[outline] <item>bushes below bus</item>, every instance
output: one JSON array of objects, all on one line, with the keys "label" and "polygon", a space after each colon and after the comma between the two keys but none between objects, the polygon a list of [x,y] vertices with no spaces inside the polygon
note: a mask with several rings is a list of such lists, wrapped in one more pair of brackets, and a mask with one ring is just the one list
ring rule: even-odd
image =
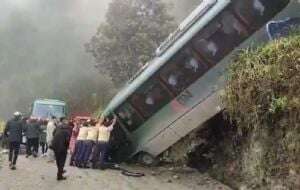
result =
[{"label": "bushes below bus", "polygon": [[275,188],[276,185],[284,187],[288,189],[300,189],[300,36],[298,32],[289,37],[278,40],[253,50],[246,50],[239,55],[229,69],[229,73],[228,84],[225,90],[224,99],[224,103],[227,111],[231,118],[236,124],[237,128],[237,132],[235,136],[241,138],[239,156],[233,159],[231,166],[238,172],[242,183],[252,183],[251,189]]}]

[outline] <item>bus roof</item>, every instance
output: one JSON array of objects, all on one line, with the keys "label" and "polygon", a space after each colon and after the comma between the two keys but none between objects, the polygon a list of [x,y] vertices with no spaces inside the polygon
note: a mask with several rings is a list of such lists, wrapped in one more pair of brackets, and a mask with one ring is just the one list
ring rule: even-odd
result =
[{"label": "bus roof", "polygon": [[135,92],[138,87],[139,87],[153,75],[157,71],[175,54],[190,40],[205,26],[219,13],[232,1],[230,0],[202,0],[199,6],[190,14],[166,40],[161,45],[156,51],[156,56],[148,65],[147,63],[147,68],[143,68],[141,73],[139,70],[137,77],[136,75],[134,79],[129,81],[119,92],[111,101],[104,111],[102,115],[106,116],[123,103],[129,96]]},{"label": "bus roof", "polygon": [[64,106],[67,104],[63,101],[54,99],[38,99],[33,102],[35,103],[41,104],[45,104],[60,105]]}]

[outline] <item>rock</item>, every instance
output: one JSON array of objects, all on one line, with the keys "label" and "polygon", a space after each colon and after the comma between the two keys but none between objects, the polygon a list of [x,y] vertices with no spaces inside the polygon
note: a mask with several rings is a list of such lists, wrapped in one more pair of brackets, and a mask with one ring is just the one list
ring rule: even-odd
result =
[{"label": "rock", "polygon": [[173,179],[179,179],[181,178],[177,175],[173,175]]},{"label": "rock", "polygon": [[289,174],[293,176],[297,175],[297,173],[294,169],[290,169],[289,172]]},{"label": "rock", "polygon": [[202,182],[198,182],[197,185],[200,186],[204,185],[206,183]]},{"label": "rock", "polygon": [[169,170],[170,171],[174,171],[174,167],[170,167]]},{"label": "rock", "polygon": [[158,175],[157,174],[155,171],[151,171],[151,175],[154,176]]},{"label": "rock", "polygon": [[166,182],[168,183],[172,183],[172,180],[171,179],[167,179]]},{"label": "rock", "polygon": [[191,168],[187,166],[183,166],[179,172],[179,173],[186,174],[193,173],[197,172],[197,170],[193,168]]},{"label": "rock", "polygon": [[247,186],[245,185],[241,185],[239,189],[240,190],[248,190]]},{"label": "rock", "polygon": [[212,167],[214,168],[212,169],[217,169],[218,167],[217,163],[216,165],[215,163]]},{"label": "rock", "polygon": [[0,154],[8,154],[9,150],[5,149],[1,151]]}]

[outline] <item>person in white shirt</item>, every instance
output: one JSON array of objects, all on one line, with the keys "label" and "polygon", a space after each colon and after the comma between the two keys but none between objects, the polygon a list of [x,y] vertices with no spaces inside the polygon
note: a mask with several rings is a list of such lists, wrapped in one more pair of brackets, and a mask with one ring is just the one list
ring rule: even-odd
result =
[{"label": "person in white shirt", "polygon": [[90,125],[87,133],[87,137],[85,141],[84,142],[84,149],[85,149],[82,162],[83,163],[82,167],[85,168],[89,168],[88,164],[90,160],[90,157],[92,153],[94,147],[97,141],[98,137],[99,128],[94,125],[96,125],[95,121],[92,120],[90,123]]},{"label": "person in white shirt", "polygon": [[104,169],[105,164],[107,156],[107,152],[109,147],[109,143],[111,131],[113,130],[114,126],[116,123],[116,119],[114,116],[114,118],[112,121],[112,123],[108,118],[102,119],[104,118],[100,118],[99,122],[97,123],[96,127],[98,127],[98,139],[96,147],[94,152],[93,159],[93,166],[94,168],[97,167],[97,163],[99,162],[100,168],[103,169]]},{"label": "person in white shirt", "polygon": [[88,122],[84,122],[82,127],[80,127],[79,132],[75,146],[74,160],[75,164],[77,167],[81,167],[83,166],[83,162],[85,150],[85,146],[84,146],[86,139],[87,141],[88,130],[89,130],[88,126]]},{"label": "person in white shirt", "polygon": [[[46,141],[49,146],[51,146],[51,145],[53,138],[53,133],[56,128],[57,124],[56,117],[54,116],[52,116],[50,120],[48,122],[46,129]],[[48,162],[54,162],[55,160],[55,158],[53,150],[49,149],[47,152]]]}]

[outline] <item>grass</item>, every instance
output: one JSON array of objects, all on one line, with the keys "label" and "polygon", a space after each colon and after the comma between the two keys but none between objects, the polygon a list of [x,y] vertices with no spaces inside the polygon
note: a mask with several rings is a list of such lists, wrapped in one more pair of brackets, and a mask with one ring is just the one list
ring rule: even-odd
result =
[{"label": "grass", "polygon": [[228,82],[223,98],[226,109],[232,120],[237,124],[239,135],[244,138],[244,142],[240,158],[242,176],[250,181],[255,181],[256,184],[265,185],[271,183],[272,180],[279,179],[285,182],[287,187],[292,186],[294,182],[288,180],[288,174],[292,169],[296,173],[300,174],[300,32],[295,32],[288,37],[276,40],[255,49],[246,49],[234,59],[233,63],[228,70],[229,71]]}]

